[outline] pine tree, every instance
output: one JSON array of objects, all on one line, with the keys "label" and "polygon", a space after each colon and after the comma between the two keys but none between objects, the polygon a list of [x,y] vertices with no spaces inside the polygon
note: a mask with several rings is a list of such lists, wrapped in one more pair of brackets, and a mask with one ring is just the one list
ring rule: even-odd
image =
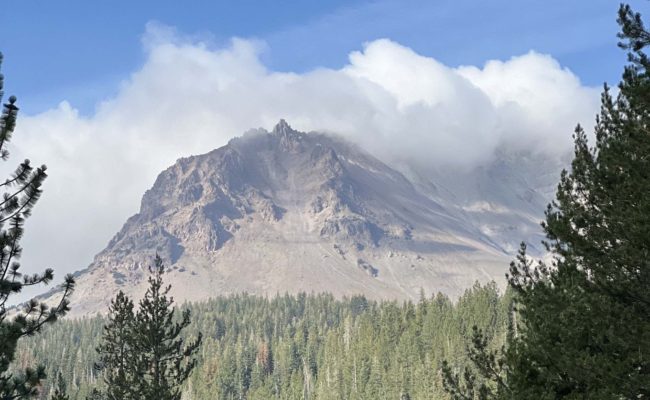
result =
[{"label": "pine tree", "polygon": [[[511,266],[509,282],[515,294],[520,323],[515,325],[506,349],[499,355],[489,350],[483,332],[475,332],[474,368],[465,370],[465,379],[460,379],[447,365],[442,369],[453,399],[488,398],[538,399],[586,398],[593,399],[642,399],[650,397],[650,202],[650,78],[648,74],[649,61],[643,50],[650,42],[650,34],[645,28],[640,16],[624,5],[619,10],[621,46],[629,50],[630,65],[626,67],[618,96],[614,100],[606,86],[595,128],[596,147],[589,147],[585,133],[579,125],[574,134],[574,156],[571,171],[562,173],[556,199],[547,209],[544,227],[547,239],[545,244],[554,257],[552,264],[534,263],[528,258],[523,245],[516,263]],[[488,378],[485,383],[476,376]]]},{"label": "pine tree", "polygon": [[104,400],[106,399],[105,394],[100,391],[99,389],[95,388],[94,387],[86,397],[86,400]]},{"label": "pine tree", "polygon": [[57,385],[55,390],[53,394],[50,399],[51,400],[69,400],[69,397],[66,392],[67,389],[66,384],[60,372],[57,375]]},{"label": "pine tree", "polygon": [[138,398],[136,393],[134,393],[135,383],[138,378],[135,368],[135,357],[132,343],[132,338],[134,334],[134,304],[121,290],[112,301],[109,307],[108,321],[105,326],[101,344],[95,349],[99,355],[99,361],[95,368],[101,371],[103,380],[106,386],[104,398],[108,400],[129,400]]},{"label": "pine tree", "polygon": [[168,297],[171,286],[163,286],[164,265],[160,257],[156,255],[155,264],[151,269],[152,275],[149,279],[149,287],[144,297],[139,303],[139,310],[134,314],[134,304],[121,290],[109,306],[108,321],[104,328],[101,344],[97,348],[99,360],[95,367],[101,371],[105,385],[104,391],[95,388],[88,399],[124,400],[145,399],[176,400],[180,399],[180,387],[195,367],[196,361],[193,357],[201,342],[201,333],[195,341],[188,344],[179,336],[190,323],[190,310],[183,311],[180,321],[176,321],[172,298]]},{"label": "pine tree", "polygon": [[190,323],[190,310],[184,310],[179,322],[175,322],[175,312],[172,307],[173,299],[167,296],[172,286],[163,286],[164,265],[160,257],[156,256],[154,265],[151,269],[152,275],[149,279],[149,287],[144,297],[139,303],[139,309],[136,314],[132,339],[132,348],[136,358],[135,365],[140,378],[136,383],[138,398],[148,400],[180,400],[180,387],[190,374],[197,362],[193,357],[201,342],[200,332],[197,339],[187,344],[180,334]]},{"label": "pine tree", "polygon": [[[53,322],[68,311],[68,298],[74,286],[74,280],[71,275],[66,276],[62,289],[62,296],[60,302],[53,306],[48,306],[33,299],[14,315],[10,318],[7,308],[10,296],[19,293],[24,287],[49,283],[53,278],[53,269],[46,269],[43,274],[23,275],[19,272],[20,266],[19,260],[22,250],[20,243],[23,233],[25,219],[30,216],[33,208],[42,193],[42,184],[47,175],[45,165],[34,169],[28,159],[20,164],[11,177],[0,183],[0,187],[5,191],[0,202],[0,398],[23,399],[36,396],[41,381],[46,377],[44,367],[27,368],[18,374],[8,372],[14,359],[17,343],[21,338],[39,333],[44,325]],[[15,96],[11,96],[5,104],[0,119],[0,159],[7,161],[9,153],[6,147],[12,137],[18,112]],[[0,100],[2,100],[4,79],[0,74]],[[0,65],[3,59],[0,53]]]}]

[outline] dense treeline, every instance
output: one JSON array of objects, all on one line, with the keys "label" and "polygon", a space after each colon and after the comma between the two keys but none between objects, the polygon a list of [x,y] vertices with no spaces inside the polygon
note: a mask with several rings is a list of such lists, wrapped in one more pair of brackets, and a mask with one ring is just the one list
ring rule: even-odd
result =
[{"label": "dense treeline", "polygon": [[[510,296],[500,296],[494,284],[472,287],[455,303],[442,294],[416,302],[374,302],[362,297],[338,300],[330,295],[287,295],[270,299],[248,295],[238,295],[214,299],[203,303],[181,305],[192,312],[192,322],[183,333],[192,338],[203,332],[204,342],[198,353],[198,364],[185,386],[184,399],[378,399],[382,398],[405,399],[446,398],[440,380],[439,365],[444,358],[464,365],[467,340],[474,325],[481,327],[493,340],[495,347],[503,343],[507,330],[510,306]],[[48,377],[60,373],[66,383],[71,400],[84,399],[92,387],[102,386],[94,367],[97,357],[95,350],[101,337],[105,320],[99,317],[74,321],[62,321],[35,337],[23,340],[18,351],[17,365],[39,363],[46,365]],[[44,399],[53,390],[48,379],[41,394]]]}]

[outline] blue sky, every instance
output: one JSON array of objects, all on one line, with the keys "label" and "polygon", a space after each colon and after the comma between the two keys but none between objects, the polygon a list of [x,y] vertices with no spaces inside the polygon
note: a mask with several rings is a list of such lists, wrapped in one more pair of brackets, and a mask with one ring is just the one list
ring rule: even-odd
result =
[{"label": "blue sky", "polygon": [[[27,114],[35,114],[66,100],[83,113],[90,113],[97,102],[114,94],[122,81],[145,62],[141,41],[147,22],[154,21],[173,27],[184,34],[202,38],[218,46],[233,36],[258,39],[267,44],[261,58],[266,66],[277,71],[303,72],[321,67],[338,68],[346,63],[349,52],[359,49],[363,43],[381,38],[388,38],[450,66],[479,65],[490,59],[505,59],[533,50],[551,55],[588,85],[617,82],[625,57],[616,47],[616,1],[596,0],[567,1],[497,0],[489,1],[447,0],[425,1],[416,0],[350,1],[332,0],[310,1],[121,1],[70,0],[61,2],[28,0],[5,3],[0,18],[0,48],[5,54],[4,72],[7,77],[7,91],[19,95],[23,109]],[[635,1],[631,4],[644,14],[650,13],[650,2]]]}]

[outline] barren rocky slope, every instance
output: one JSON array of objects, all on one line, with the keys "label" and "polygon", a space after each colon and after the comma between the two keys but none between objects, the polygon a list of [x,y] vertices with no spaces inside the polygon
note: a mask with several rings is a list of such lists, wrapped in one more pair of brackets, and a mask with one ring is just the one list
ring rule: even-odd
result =
[{"label": "barren rocky slope", "polygon": [[[537,219],[543,208],[534,209],[547,195],[528,188],[528,182],[505,183],[510,189],[499,187],[485,195],[474,183],[495,184],[489,169],[460,178],[443,171],[415,173],[409,178],[355,146],[340,139],[322,134],[296,132],[283,120],[272,131],[256,130],[232,140],[225,146],[206,154],[181,159],[159,175],[152,188],[144,194],[139,213],[131,217],[87,269],[77,273],[78,287],[73,298],[73,316],[105,311],[110,298],[120,289],[139,298],[146,286],[148,267],[156,252],[164,258],[169,268],[168,281],[173,284],[173,294],[177,301],[198,300],[217,295],[243,291],[266,295],[288,292],[331,292],[338,296],[362,293],[372,298],[416,299],[422,289],[427,294],[440,291],[454,296],[477,281],[502,280],[512,255],[512,241],[538,237]],[[507,202],[499,198],[489,198],[492,192],[508,199],[522,190],[524,197]]]}]

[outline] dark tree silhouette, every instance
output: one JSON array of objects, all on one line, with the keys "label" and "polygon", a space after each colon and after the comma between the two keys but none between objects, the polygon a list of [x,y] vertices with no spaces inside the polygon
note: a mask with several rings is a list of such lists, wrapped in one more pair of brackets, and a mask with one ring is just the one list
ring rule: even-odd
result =
[{"label": "dark tree silhouette", "polygon": [[499,353],[490,350],[484,334],[477,331],[469,353],[474,365],[457,375],[447,363],[443,367],[445,382],[454,399],[480,398],[535,399],[587,398],[592,399],[650,399],[650,181],[650,62],[643,50],[650,42],[650,36],[639,14],[633,12],[629,6],[621,5],[618,16],[621,27],[620,46],[629,50],[629,64],[626,68],[615,99],[606,86],[602,95],[601,108],[595,127],[595,147],[590,147],[585,133],[579,125],[574,133],[574,157],[570,171],[562,172],[555,201],[547,207],[545,223],[546,247],[554,256],[552,264],[534,263],[526,256],[526,248],[522,245],[518,260],[511,265],[509,283],[515,294],[519,324],[514,325],[519,335],[511,336],[504,351]]},{"label": "dark tree silhouette", "polygon": [[[24,160],[12,175],[0,184],[0,190],[5,190],[0,203],[0,399],[23,399],[35,396],[41,381],[46,377],[43,366],[30,367],[18,373],[10,373],[10,366],[14,360],[17,343],[20,338],[38,333],[44,325],[55,321],[68,311],[68,298],[74,287],[74,280],[71,275],[66,276],[62,288],[62,297],[58,304],[49,306],[33,299],[16,312],[7,309],[10,296],[17,294],[25,287],[41,284],[48,284],[53,278],[53,269],[46,269],[43,274],[23,275],[19,272],[20,266],[19,260],[22,252],[20,241],[23,235],[25,219],[30,216],[33,208],[42,193],[41,185],[47,176],[45,165],[34,169],[29,160]],[[10,96],[8,102],[4,104],[0,122],[0,157],[5,161],[10,157],[7,148],[15,128],[18,109],[15,96]],[[0,74],[0,102],[2,98],[4,79]],[[0,53],[0,64],[3,57]]]},{"label": "dark tree silhouette", "polygon": [[180,335],[190,323],[190,310],[185,310],[178,321],[176,317],[172,298],[167,296],[172,286],[164,286],[163,277],[165,267],[160,257],[156,256],[154,265],[151,269],[152,275],[149,279],[149,287],[139,304],[138,311],[134,314],[132,301],[121,291],[111,303],[108,323],[105,327],[101,345],[97,349],[100,356],[99,368],[102,372],[106,388],[104,392],[97,391],[93,393],[94,398],[113,400],[132,399],[157,400],[180,400],[181,396],[180,386],[186,381],[196,364],[194,356],[201,343],[201,333],[193,342],[187,343]]}]

